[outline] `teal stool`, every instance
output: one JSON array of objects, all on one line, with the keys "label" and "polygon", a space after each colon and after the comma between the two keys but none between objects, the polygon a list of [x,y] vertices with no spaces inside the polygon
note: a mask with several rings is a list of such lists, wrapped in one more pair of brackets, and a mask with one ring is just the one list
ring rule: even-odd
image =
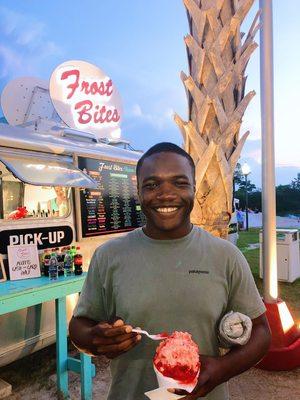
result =
[{"label": "teal stool", "polygon": [[57,387],[59,392],[65,400],[69,398],[68,385],[68,371],[73,371],[80,374],[81,380],[81,400],[92,400],[92,379],[95,375],[95,366],[92,364],[90,356],[80,353],[80,359],[68,357],[67,340],[66,296],[72,294],[80,292],[86,275],[85,273],[80,276],[61,277],[55,281],[49,281],[49,278],[44,277],[14,281],[1,282],[0,287],[0,315],[13,312],[21,309],[41,304],[48,301],[55,300],[56,330]]},{"label": "teal stool", "polygon": [[72,371],[81,375],[81,400],[92,400],[92,379],[95,375],[95,366],[91,361],[91,357],[83,353],[80,353],[80,359],[68,357],[67,340],[66,310],[66,297],[56,299],[56,331],[57,377],[57,383],[58,389],[63,398],[68,398],[68,371]]}]

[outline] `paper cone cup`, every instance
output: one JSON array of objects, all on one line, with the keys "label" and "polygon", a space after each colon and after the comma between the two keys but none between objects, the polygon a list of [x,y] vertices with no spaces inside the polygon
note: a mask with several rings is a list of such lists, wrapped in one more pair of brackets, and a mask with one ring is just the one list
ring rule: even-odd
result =
[{"label": "paper cone cup", "polygon": [[157,377],[159,388],[170,388],[181,389],[185,390],[190,393],[192,392],[195,387],[196,387],[199,374],[199,371],[193,382],[186,384],[169,377],[166,377],[158,371],[154,364],[153,367]]}]

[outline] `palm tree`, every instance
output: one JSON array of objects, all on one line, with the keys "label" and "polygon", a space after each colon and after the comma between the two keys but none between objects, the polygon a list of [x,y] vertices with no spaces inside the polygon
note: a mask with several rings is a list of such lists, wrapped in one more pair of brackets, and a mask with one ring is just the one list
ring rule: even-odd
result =
[{"label": "palm tree", "polygon": [[243,36],[240,30],[240,26],[255,0],[183,0],[187,11],[190,29],[190,34],[185,37],[190,73],[190,77],[181,72],[181,77],[187,93],[189,110],[189,121],[184,121],[176,114],[175,119],[183,135],[185,149],[192,157],[196,165],[196,198],[195,205],[192,215],[192,222],[203,227],[215,235],[226,238],[228,226],[232,210],[232,186],[234,170],[244,144],[249,132],[244,133],[239,140],[239,134],[242,118],[247,107],[255,92],[251,91],[245,95],[245,87],[246,81],[245,70],[251,55],[257,46],[253,38],[259,28],[258,22],[259,12],[255,17],[247,35]]}]

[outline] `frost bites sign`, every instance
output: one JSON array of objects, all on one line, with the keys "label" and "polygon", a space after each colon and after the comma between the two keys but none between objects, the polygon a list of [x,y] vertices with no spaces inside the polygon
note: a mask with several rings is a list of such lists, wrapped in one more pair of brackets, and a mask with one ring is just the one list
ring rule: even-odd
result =
[{"label": "frost bites sign", "polygon": [[119,94],[111,79],[100,69],[92,64],[82,61],[76,61],[74,60],[65,62],[57,67],[53,72],[50,79],[50,95],[54,106],[58,114],[67,125],[72,128],[95,133],[99,137],[119,138],[120,134],[120,125],[122,113],[121,99]]}]

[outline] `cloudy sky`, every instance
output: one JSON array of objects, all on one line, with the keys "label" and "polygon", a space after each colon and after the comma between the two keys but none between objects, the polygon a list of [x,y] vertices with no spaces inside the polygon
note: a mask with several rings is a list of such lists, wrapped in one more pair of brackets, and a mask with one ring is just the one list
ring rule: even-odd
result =
[{"label": "cloudy sky", "polygon": [[[34,0],[2,0],[0,4],[0,92],[11,79],[22,76],[34,76],[48,80],[53,69],[62,62],[73,59],[81,59],[97,65],[111,77],[118,88],[123,100],[124,116],[122,127],[122,138],[129,140],[135,148],[144,150],[158,141],[171,141],[181,145],[182,138],[173,120],[174,111],[186,119],[187,104],[184,90],[179,75],[181,70],[188,72],[183,37],[188,31],[186,13],[181,0],[111,0],[107,1],[91,0],[40,1]],[[300,53],[297,49],[300,41],[300,27],[298,22],[299,0],[274,1],[275,128],[276,164],[276,183],[289,183],[300,170],[300,138],[298,116],[300,85]],[[248,90],[255,90],[257,94],[245,115],[242,131],[250,129],[251,133],[242,154],[241,162],[247,161],[253,170],[250,179],[260,186],[261,155],[259,87],[259,51],[257,50],[248,67]],[[258,7],[258,0],[251,11],[245,24],[245,30],[250,23]]]}]

